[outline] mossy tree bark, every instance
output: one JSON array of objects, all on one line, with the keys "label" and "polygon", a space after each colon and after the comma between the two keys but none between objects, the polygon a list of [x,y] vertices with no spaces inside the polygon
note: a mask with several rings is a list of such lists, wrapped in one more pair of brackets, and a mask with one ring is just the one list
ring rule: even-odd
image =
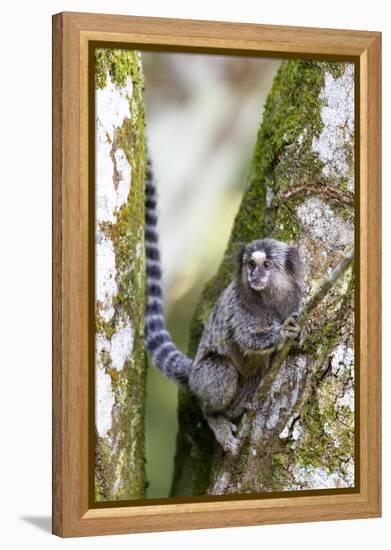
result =
[{"label": "mossy tree bark", "polygon": [[96,175],[95,270],[96,276],[95,415],[96,434],[95,449],[95,493],[97,501],[134,499],[143,497],[145,493],[144,413],[145,399],[146,367],[143,344],[144,286],[144,191],[146,156],[144,132],[143,76],[140,56],[137,52],[125,50],[97,49],[96,54],[96,110],[95,114],[96,134]]},{"label": "mossy tree bark", "polygon": [[[354,272],[350,266],[334,285],[306,323],[300,343],[293,348],[273,377],[267,393],[258,403],[238,460],[227,460],[201,416],[196,400],[186,391],[181,390],[179,402],[179,427],[172,495],[240,493],[354,486]],[[259,131],[247,189],[235,221],[225,257],[216,276],[204,289],[192,322],[190,353],[194,354],[205,323],[218,295],[231,279],[233,270],[231,258],[235,244],[268,236],[298,244],[307,266],[307,300],[313,295],[324,276],[338,264],[354,243],[354,77],[352,64],[300,61],[283,61],[266,103],[262,124]]]}]

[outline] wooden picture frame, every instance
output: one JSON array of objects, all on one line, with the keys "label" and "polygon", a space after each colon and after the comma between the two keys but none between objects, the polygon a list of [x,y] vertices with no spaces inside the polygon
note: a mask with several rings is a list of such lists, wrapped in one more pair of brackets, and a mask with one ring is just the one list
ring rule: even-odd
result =
[{"label": "wooden picture frame", "polygon": [[[252,525],[309,521],[378,517],[381,513],[381,445],[380,405],[381,397],[380,354],[381,200],[381,97],[381,34],[376,32],[289,27],[77,13],[62,13],[53,16],[53,533],[62,537]],[[330,56],[353,62],[356,68],[356,112],[359,128],[356,174],[359,182],[359,248],[357,255],[359,278],[360,343],[359,354],[360,382],[356,389],[359,393],[359,485],[355,491],[341,494],[282,496],[269,495],[265,498],[242,498],[213,501],[155,504],[145,503],[141,506],[91,507],[89,503],[89,414],[88,401],[90,380],[88,366],[90,310],[88,305],[89,281],[88,258],[90,252],[89,239],[88,85],[89,45],[90,41],[112,45],[125,43],[137,48],[224,53],[239,53],[250,55],[320,58]]]}]

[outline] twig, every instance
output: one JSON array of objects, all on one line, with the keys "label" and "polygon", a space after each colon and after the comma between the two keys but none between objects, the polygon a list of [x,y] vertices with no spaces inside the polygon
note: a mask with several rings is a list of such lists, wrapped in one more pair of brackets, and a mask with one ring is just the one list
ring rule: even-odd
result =
[{"label": "twig", "polygon": [[[279,370],[287,357],[294,343],[292,339],[286,338],[283,342],[282,346],[275,356],[265,375],[261,380],[253,396],[252,405],[248,411],[244,413],[238,427],[237,434],[241,448],[245,440],[250,432],[252,423],[256,415],[257,406],[270,392],[271,387]],[[354,259],[354,249],[352,249],[337,265],[330,274],[326,276],[314,294],[309,300],[296,321],[301,329],[309,319],[312,314],[338,280],[352,264]],[[230,454],[226,453],[223,460],[222,469],[225,475],[217,479],[212,490],[212,494],[219,494],[223,493],[230,483],[231,473],[237,458]]]},{"label": "twig", "polygon": [[327,195],[332,199],[348,206],[354,206],[354,201],[352,197],[346,193],[342,193],[341,190],[332,188],[333,187],[322,185],[320,182],[317,186],[304,184],[285,192],[282,196],[283,199],[286,199],[298,194],[306,196],[310,194]]}]

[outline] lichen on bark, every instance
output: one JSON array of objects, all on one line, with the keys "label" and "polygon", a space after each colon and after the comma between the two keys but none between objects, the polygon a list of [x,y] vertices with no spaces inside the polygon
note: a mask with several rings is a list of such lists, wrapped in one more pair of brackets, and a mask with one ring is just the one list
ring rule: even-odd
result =
[{"label": "lichen on bark", "polygon": [[134,499],[143,497],[145,492],[144,413],[146,370],[143,341],[144,289],[144,243],[143,238],[144,216],[144,191],[146,156],[144,133],[143,75],[140,55],[137,51],[99,48],[96,52],[95,63],[96,109],[96,217],[95,225],[96,239],[95,255],[96,265],[96,339],[95,418],[96,422],[95,453],[95,495],[97,501]]},{"label": "lichen on bark", "polygon": [[[307,295],[312,296],[323,276],[340,261],[354,241],[354,68],[352,64],[298,60],[283,62],[268,97],[257,139],[247,187],[235,221],[224,259],[216,276],[206,285],[195,313],[191,329],[190,353],[194,355],[207,318],[219,294],[233,276],[232,256],[236,244],[268,236],[298,244],[307,266]],[[269,395],[259,406],[250,433],[243,446],[240,457],[225,472],[223,455],[202,417],[195,399],[184,390],[180,391],[178,444],[172,494],[240,493],[354,486],[354,272],[350,268],[328,294],[307,323],[301,345],[289,355],[276,376]]]}]

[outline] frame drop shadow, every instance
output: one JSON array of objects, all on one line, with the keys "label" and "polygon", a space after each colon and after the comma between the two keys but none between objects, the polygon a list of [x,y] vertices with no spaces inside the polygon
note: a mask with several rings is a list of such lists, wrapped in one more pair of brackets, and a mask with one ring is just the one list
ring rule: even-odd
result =
[{"label": "frame drop shadow", "polygon": [[21,519],[28,523],[29,523],[34,526],[41,530],[50,534],[52,533],[52,520],[50,516],[31,516],[27,515],[25,516],[21,516]]}]

